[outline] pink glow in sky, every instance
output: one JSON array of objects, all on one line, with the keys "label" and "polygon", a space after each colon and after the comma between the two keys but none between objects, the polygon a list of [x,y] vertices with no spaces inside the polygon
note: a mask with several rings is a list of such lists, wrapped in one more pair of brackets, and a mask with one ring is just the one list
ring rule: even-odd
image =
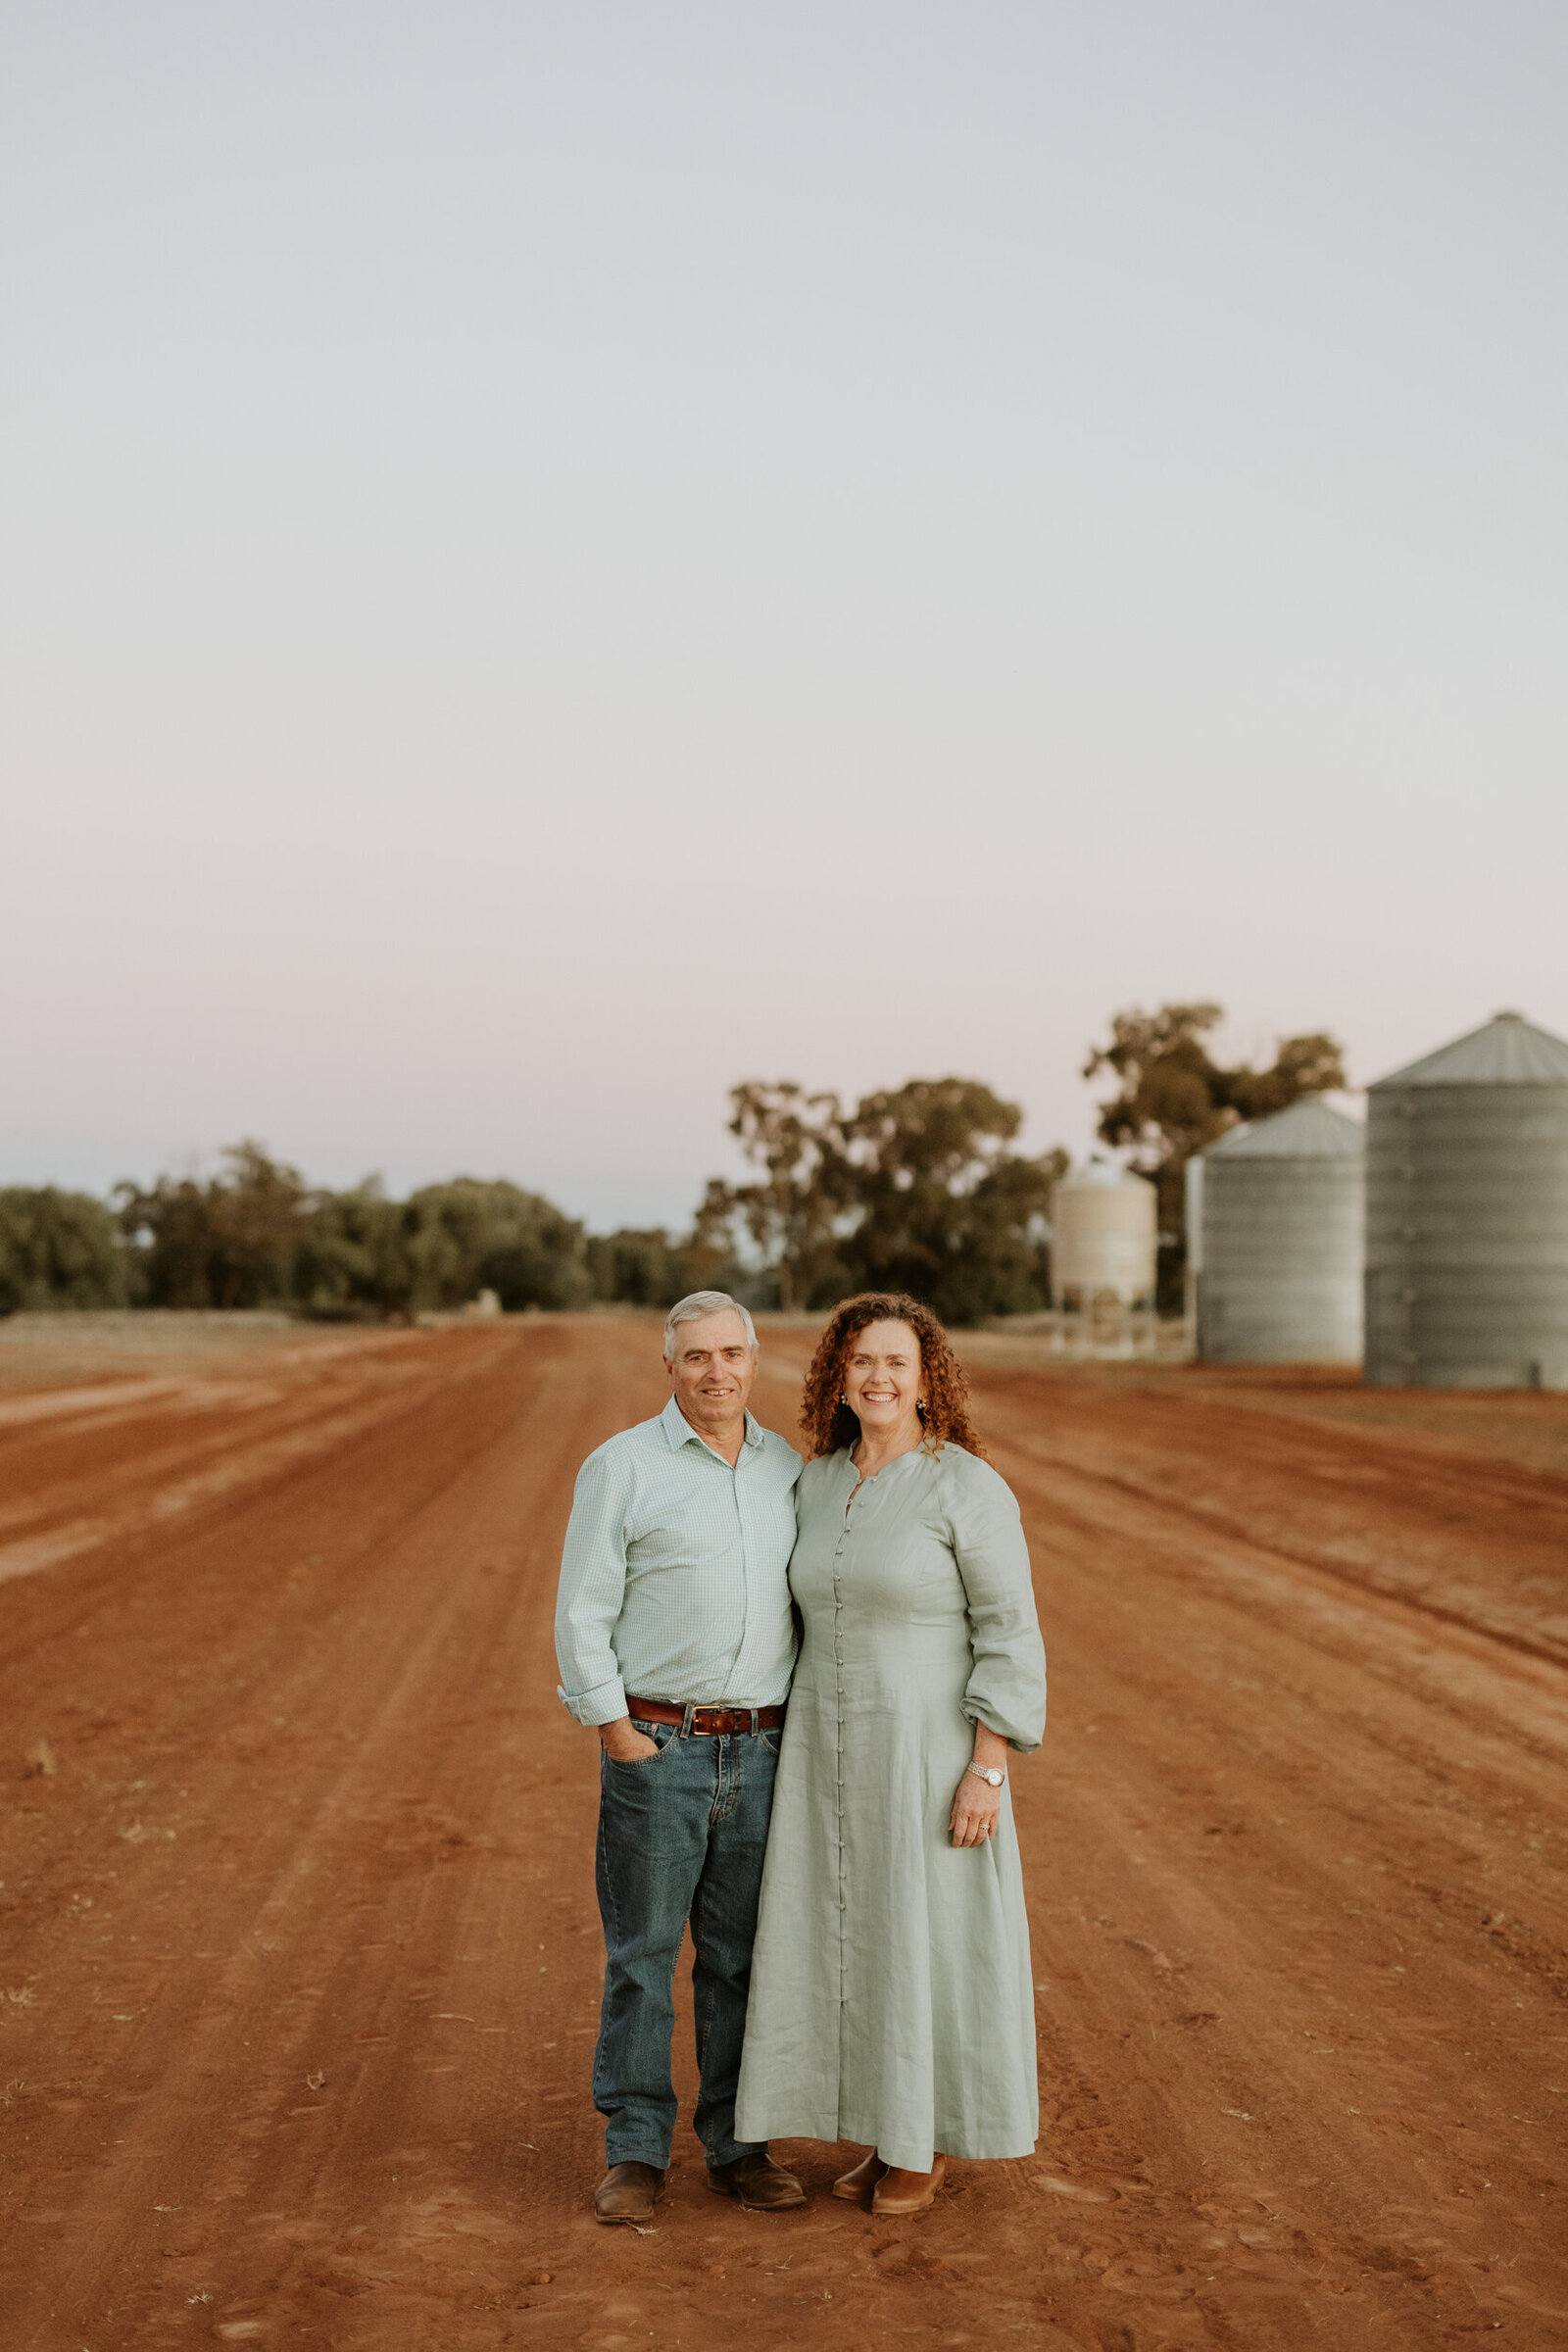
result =
[{"label": "pink glow in sky", "polygon": [[1568,1030],[1566,719],[1568,19],[1556,6],[934,6],[270,5],[88,5],[10,13],[0,43],[0,203],[11,360],[0,394],[6,664],[0,922],[0,1181],[108,1185],[257,1134],[320,1181],[507,1172],[600,1224],[682,1219],[726,1152],[724,1090],[749,1075],[858,1089],[956,1069],[1023,1101],[1033,1147],[1090,1139],[1083,1050],[1121,1004],[1214,996],[1242,1052],[1325,1024],[1346,1040],[1360,1084],[1508,1005]]}]

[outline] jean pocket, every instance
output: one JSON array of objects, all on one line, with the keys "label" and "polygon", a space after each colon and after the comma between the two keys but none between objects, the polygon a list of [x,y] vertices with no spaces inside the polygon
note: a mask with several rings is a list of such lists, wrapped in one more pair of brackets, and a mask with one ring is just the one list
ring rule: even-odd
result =
[{"label": "jean pocket", "polygon": [[783,1726],[775,1730],[759,1732],[758,1737],[760,1746],[774,1759],[779,1756]]},{"label": "jean pocket", "polygon": [[680,1736],[676,1726],[631,1718],[633,1728],[646,1737],[652,1738],[657,1743],[657,1754],[621,1762],[612,1758],[605,1751],[605,1761],[616,1771],[630,1773],[639,1773],[651,1770]]}]

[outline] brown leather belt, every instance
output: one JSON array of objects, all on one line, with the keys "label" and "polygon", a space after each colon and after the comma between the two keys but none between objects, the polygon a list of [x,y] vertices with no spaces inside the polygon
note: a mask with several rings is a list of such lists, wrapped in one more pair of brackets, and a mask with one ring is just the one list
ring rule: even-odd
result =
[{"label": "brown leather belt", "polygon": [[627,1696],[628,1716],[688,1728],[692,1735],[702,1737],[731,1736],[777,1728],[785,1722],[787,1709],[781,1704],[754,1708],[701,1705],[688,1708],[674,1703]]}]

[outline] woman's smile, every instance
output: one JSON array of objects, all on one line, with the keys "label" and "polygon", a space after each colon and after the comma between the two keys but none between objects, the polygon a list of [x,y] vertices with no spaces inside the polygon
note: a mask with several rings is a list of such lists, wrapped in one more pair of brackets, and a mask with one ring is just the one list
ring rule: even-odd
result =
[{"label": "woman's smile", "polygon": [[[856,1338],[846,1355],[843,1373],[844,1400],[860,1422],[861,1446],[857,1461],[866,1475],[873,1475],[883,1461],[921,1443],[920,1403],[925,1378],[919,1339],[906,1321],[889,1318],[867,1325]],[[871,1457],[864,1448],[874,1439]]]}]

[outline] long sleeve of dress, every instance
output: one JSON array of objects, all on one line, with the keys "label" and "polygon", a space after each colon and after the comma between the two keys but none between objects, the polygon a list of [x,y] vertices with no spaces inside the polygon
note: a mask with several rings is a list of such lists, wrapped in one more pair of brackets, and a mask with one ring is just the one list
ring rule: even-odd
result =
[{"label": "long sleeve of dress", "polygon": [[1030,1752],[1042,1745],[1047,1706],[1046,1660],[1034,1598],[1030,1563],[1016,1500],[1004,1480],[986,1465],[966,1456],[956,1470],[949,1508],[955,1553],[965,1592],[973,1651],[973,1664],[961,1704],[965,1716],[990,1728],[1020,1752]]}]

